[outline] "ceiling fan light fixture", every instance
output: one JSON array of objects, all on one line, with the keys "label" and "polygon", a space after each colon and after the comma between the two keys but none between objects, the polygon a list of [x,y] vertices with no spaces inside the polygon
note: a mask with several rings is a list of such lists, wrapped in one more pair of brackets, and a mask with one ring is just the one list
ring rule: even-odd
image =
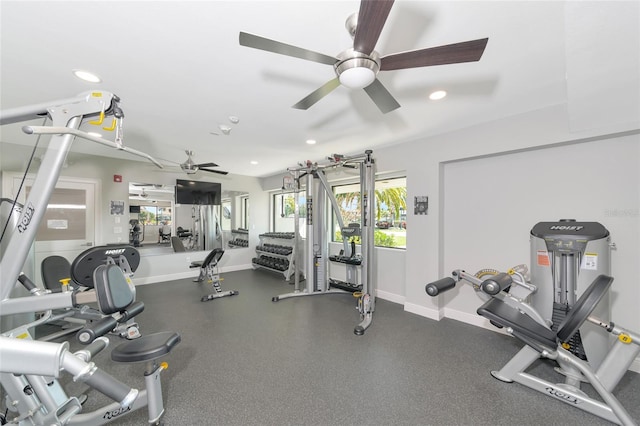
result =
[{"label": "ceiling fan light fixture", "polygon": [[354,89],[361,89],[366,87],[370,85],[375,79],[375,73],[371,69],[363,67],[355,67],[347,69],[341,73],[339,77],[341,84],[349,88]]},{"label": "ceiling fan light fixture", "polygon": [[372,52],[370,56],[350,49],[337,56],[342,60],[335,65],[335,71],[339,78],[341,84],[352,89],[361,89],[366,87],[373,83],[380,68],[380,64],[377,52]]}]

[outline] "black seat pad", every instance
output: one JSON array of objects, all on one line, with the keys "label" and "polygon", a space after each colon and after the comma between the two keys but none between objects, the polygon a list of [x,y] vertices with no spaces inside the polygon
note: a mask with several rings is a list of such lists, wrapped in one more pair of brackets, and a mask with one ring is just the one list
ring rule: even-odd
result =
[{"label": "black seat pad", "polygon": [[478,314],[504,327],[511,327],[514,331],[514,335],[520,334],[534,340],[547,347],[553,348],[557,347],[556,336],[554,332],[535,321],[527,315],[508,305],[501,300],[496,298],[491,298],[477,310]]},{"label": "black seat pad", "polygon": [[111,353],[111,357],[113,361],[126,363],[148,361],[154,360],[168,354],[181,340],[179,333],[170,332],[161,332],[143,336],[137,339],[123,343],[116,347]]},{"label": "black seat pad", "polygon": [[219,248],[215,248],[208,254],[204,260],[200,261],[194,261],[190,264],[190,268],[194,268],[199,267],[197,268],[208,267],[210,264],[215,267],[220,260],[224,253],[224,250]]}]

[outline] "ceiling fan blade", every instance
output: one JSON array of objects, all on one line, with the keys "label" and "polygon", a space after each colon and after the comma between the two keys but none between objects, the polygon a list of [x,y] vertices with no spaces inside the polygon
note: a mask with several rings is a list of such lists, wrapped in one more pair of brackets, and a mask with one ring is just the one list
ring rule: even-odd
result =
[{"label": "ceiling fan blade", "polygon": [[197,164],[195,166],[199,168],[206,167],[218,167],[218,165],[212,162],[207,163]]},{"label": "ceiling fan blade", "polygon": [[381,58],[381,65],[380,70],[391,70],[431,66],[478,61],[482,56],[489,38],[475,40],[436,47],[393,54]]},{"label": "ceiling fan blade", "polygon": [[223,175],[227,175],[229,172],[217,170],[213,170],[204,168],[199,168],[199,171],[203,171],[208,172],[215,173]]},{"label": "ceiling fan blade", "polygon": [[294,46],[259,36],[243,32],[240,32],[239,37],[240,45],[298,58],[329,65],[333,65],[338,61],[336,58],[320,53]]},{"label": "ceiling fan blade", "polygon": [[335,89],[341,84],[337,77],[329,81],[319,88],[301,100],[292,107],[298,109],[306,110]]},{"label": "ceiling fan blade", "polygon": [[381,112],[385,114],[396,109],[400,107],[400,105],[390,93],[378,79],[375,79],[372,84],[364,88],[365,91],[373,101],[380,110]]},{"label": "ceiling fan blade", "polygon": [[368,55],[373,51],[380,35],[393,4],[395,0],[361,0],[354,40],[354,50]]}]

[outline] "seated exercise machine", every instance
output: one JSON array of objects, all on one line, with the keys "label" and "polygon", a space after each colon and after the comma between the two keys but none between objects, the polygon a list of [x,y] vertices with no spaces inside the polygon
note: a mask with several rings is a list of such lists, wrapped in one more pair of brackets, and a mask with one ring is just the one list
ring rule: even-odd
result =
[{"label": "seated exercise machine", "polygon": [[[607,293],[614,278],[603,274],[596,277],[567,312],[561,323],[554,325],[542,315],[528,302],[537,289],[535,285],[525,282],[526,271],[519,267],[504,273],[484,269],[474,276],[458,269],[452,273],[453,278],[445,278],[426,285],[425,291],[432,297],[455,287],[456,282],[463,281],[471,284],[486,301],[477,311],[495,326],[504,329],[510,334],[522,341],[525,345],[502,369],[491,373],[495,378],[508,383],[517,382],[573,406],[617,424],[637,425],[613,394],[613,390],[640,352],[640,336],[619,326],[603,321],[592,314]],[[584,325],[590,325],[597,330],[617,336],[615,343],[607,345],[604,359],[595,367],[593,362],[586,359],[572,348],[575,343],[575,337],[580,329],[585,330]],[[540,358],[551,359],[559,364],[556,372],[564,376],[564,383],[554,383],[527,372],[530,366]],[[582,381],[592,385],[602,400],[588,396],[579,388]]]},{"label": "seated exercise machine", "polygon": [[167,242],[168,243],[170,242],[171,234],[171,227],[168,225],[161,225],[159,229],[159,238],[158,243],[163,243]]},{"label": "seated exercise machine", "polygon": [[[292,178],[287,176],[291,183],[288,188],[282,187],[297,193],[304,184],[306,204],[306,246],[304,263],[294,256],[295,277],[294,292],[272,297],[273,302],[293,297],[310,296],[329,294],[348,294],[358,298],[357,306],[360,316],[360,322],[354,328],[354,334],[362,335],[371,324],[375,307],[374,246],[375,204],[375,163],[370,149],[363,154],[349,157],[338,154],[330,156],[328,165],[320,165],[308,161],[297,168],[288,168]],[[337,200],[326,178],[325,170],[339,168],[358,169],[360,176],[360,190],[358,200],[360,211],[360,224],[355,223],[345,227]],[[339,258],[329,256],[329,228],[327,224],[332,222],[327,214],[327,201],[331,204],[332,210],[342,232],[343,240],[343,256]],[[328,261],[342,263],[346,270],[346,282],[330,279]],[[294,238],[296,247],[300,238],[299,227],[299,208],[297,200],[294,207]],[[353,245],[349,250],[349,239],[353,237],[359,237],[361,242],[361,255],[356,257]],[[301,264],[305,265],[305,286],[301,287],[298,273]],[[350,253],[350,257],[344,257],[344,253]],[[356,281],[359,272],[360,284]]]},{"label": "seated exercise machine", "polygon": [[[109,340],[102,336],[112,328],[116,321],[111,315],[116,314],[127,315],[127,310],[134,309],[139,314],[145,306],[140,302],[134,302],[134,293],[123,271],[116,264],[101,264],[93,272],[94,289],[87,291],[83,298],[86,302],[91,298],[97,303],[99,311],[105,315],[108,326],[93,326],[85,331],[86,343],[90,343],[86,348],[70,354],[68,343],[54,343],[32,340],[29,330],[47,320],[51,310],[40,319],[0,335],[0,382],[7,395],[7,410],[16,416],[5,421],[22,425],[105,424],[121,415],[148,406],[149,423],[158,424],[164,412],[159,374],[168,367],[166,363],[157,364],[158,359],[168,354],[181,340],[179,334],[172,332],[155,333],[121,344],[111,351],[112,361],[127,363],[146,362],[145,390],[134,389],[95,366],[91,359],[108,346]],[[63,373],[71,374],[74,381],[82,381],[95,390],[111,398],[114,402],[88,413],[82,413],[83,397],[69,396],[58,380]],[[23,274],[18,280],[38,299],[46,298],[48,294],[42,292]]]},{"label": "seated exercise machine", "polygon": [[[14,417],[8,420],[13,424],[28,425],[96,425],[108,423],[132,411],[148,405],[149,423],[159,424],[164,411],[159,375],[166,367],[165,363],[158,365],[157,360],[171,351],[180,341],[180,335],[172,332],[155,333],[122,344],[112,351],[112,359],[119,362],[146,362],[148,366],[145,376],[146,389],[140,391],[125,384],[97,367],[90,359],[106,346],[108,339],[99,336],[101,330],[95,329],[95,336],[88,339],[94,342],[81,351],[71,354],[67,343],[56,343],[33,340],[30,329],[49,320],[53,309],[66,309],[96,302],[104,315],[126,314],[128,308],[133,305],[134,293],[121,268],[114,264],[100,264],[92,273],[94,288],[83,292],[65,291],[51,293],[38,288],[21,271],[33,242],[66,157],[76,136],[146,158],[162,168],[158,162],[147,154],[125,147],[122,142],[122,120],[124,115],[118,104],[120,98],[106,91],[92,91],[73,98],[43,104],[0,111],[0,126],[47,116],[52,122],[52,127],[26,126],[22,130],[28,134],[52,134],[43,157],[42,163],[15,225],[4,227],[2,238],[8,241],[0,259],[0,316],[45,311],[44,315],[37,320],[6,332],[0,336],[0,383],[7,396],[8,408]],[[82,406],[77,397],[69,397],[57,380],[63,373],[72,375],[75,381],[82,381],[115,401],[90,413],[82,413]],[[77,130],[86,118],[97,118],[91,124],[100,125],[106,116],[113,116],[113,124],[104,130],[116,130],[115,142]],[[13,289],[18,283],[26,287],[32,296],[10,297]]]},{"label": "seated exercise machine", "polygon": [[200,268],[199,276],[192,281],[197,282],[205,282],[210,283],[215,291],[216,292],[202,297],[200,301],[204,302],[223,297],[231,296],[239,294],[238,290],[223,291],[220,284],[220,282],[224,280],[220,276],[218,268],[218,264],[225,251],[219,248],[215,248],[209,253],[203,261],[195,261],[190,264],[190,268]]},{"label": "seated exercise machine", "polygon": [[130,244],[136,247],[141,247],[144,240],[144,225],[141,225],[139,220],[135,219],[132,219],[129,221],[130,225],[130,231],[129,240]]},{"label": "seated exercise machine", "polygon": [[[45,287],[52,292],[61,292],[65,286],[75,292],[84,291],[93,288],[93,271],[102,264],[113,264],[118,266],[123,272],[134,294],[135,290],[130,278],[132,277],[140,262],[138,250],[130,246],[114,244],[89,248],[82,253],[70,264],[66,258],[56,255],[45,258],[42,263],[42,276]],[[39,340],[52,340],[61,335],[81,330],[76,336],[80,343],[88,344],[87,333],[93,333],[89,330],[95,326],[106,327],[110,324],[114,327],[108,332],[131,340],[140,337],[139,328],[133,317],[141,306],[137,305],[128,307],[128,315],[115,317],[115,323],[106,318],[102,312],[87,305],[78,308],[68,309],[58,315],[70,322],[82,322],[80,326],[49,335],[46,339],[39,338]]]}]

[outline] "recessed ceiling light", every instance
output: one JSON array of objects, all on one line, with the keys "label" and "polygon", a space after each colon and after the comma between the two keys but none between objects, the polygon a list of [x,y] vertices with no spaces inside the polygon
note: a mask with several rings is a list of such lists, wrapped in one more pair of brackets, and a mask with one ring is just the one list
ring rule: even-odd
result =
[{"label": "recessed ceiling light", "polygon": [[101,79],[96,75],[88,71],[76,69],[72,70],[72,71],[75,76],[81,80],[93,83],[100,83]]},{"label": "recessed ceiling light", "polygon": [[438,100],[442,99],[447,96],[447,92],[443,90],[437,90],[439,91],[435,91],[430,94],[429,97],[432,100]]},{"label": "recessed ceiling light", "polygon": [[253,160],[249,162],[251,163],[249,164],[256,165],[258,164],[258,161]]},{"label": "recessed ceiling light", "polygon": [[306,139],[306,143],[310,145],[312,145],[316,144],[316,140],[312,139],[308,139],[307,141]]},{"label": "recessed ceiling light", "polygon": [[103,136],[99,133],[95,132],[88,132],[89,135],[100,138]]}]

